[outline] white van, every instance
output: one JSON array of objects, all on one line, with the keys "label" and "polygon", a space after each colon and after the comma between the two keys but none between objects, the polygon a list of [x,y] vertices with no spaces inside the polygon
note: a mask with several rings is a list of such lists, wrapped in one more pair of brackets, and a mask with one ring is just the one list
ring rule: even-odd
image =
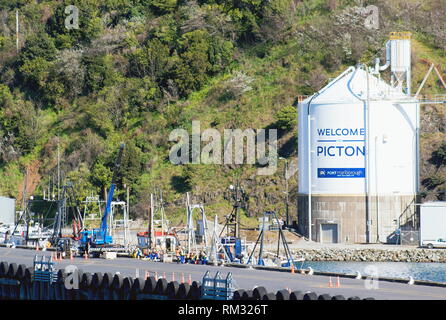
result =
[{"label": "white van", "polygon": [[446,239],[438,239],[436,240],[424,240],[422,244],[423,247],[426,247],[430,249],[437,248],[446,248]]}]

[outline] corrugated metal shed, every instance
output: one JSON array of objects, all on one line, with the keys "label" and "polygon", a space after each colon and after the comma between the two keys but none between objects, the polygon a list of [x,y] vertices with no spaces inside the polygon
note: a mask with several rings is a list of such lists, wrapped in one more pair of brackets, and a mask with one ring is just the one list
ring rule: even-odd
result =
[{"label": "corrugated metal shed", "polygon": [[15,222],[15,218],[14,220],[15,214],[15,199],[0,196],[0,223],[9,224],[14,224]]}]

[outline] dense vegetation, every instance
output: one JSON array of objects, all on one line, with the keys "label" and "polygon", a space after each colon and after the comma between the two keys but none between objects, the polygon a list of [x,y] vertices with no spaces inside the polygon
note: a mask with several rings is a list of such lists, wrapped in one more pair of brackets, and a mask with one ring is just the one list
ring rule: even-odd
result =
[{"label": "dense vegetation", "polygon": [[[370,64],[375,56],[384,57],[384,44],[390,31],[411,31],[414,35],[414,56],[413,87],[417,87],[429,67],[419,61],[422,57],[446,66],[446,8],[443,0],[384,1],[322,0],[307,1],[291,0],[72,0],[68,1],[0,0],[0,194],[21,199],[27,170],[26,192],[41,198],[44,189],[56,181],[58,148],[61,156],[62,181],[75,183],[79,200],[90,194],[103,194],[111,179],[111,170],[120,142],[127,143],[119,178],[118,197],[125,195],[124,185],[130,187],[131,213],[135,218],[147,212],[150,191],[163,190],[171,220],[183,216],[184,192],[189,191],[213,213],[229,213],[226,188],[239,180],[249,196],[246,214],[251,216],[273,208],[283,214],[284,161],[279,161],[279,169],[274,176],[255,176],[256,167],[251,165],[174,165],[169,162],[169,133],[176,128],[190,129],[192,120],[200,120],[202,129],[259,128],[279,128],[279,155],[289,161],[297,155],[295,100],[297,96],[311,94],[348,66],[359,61]],[[446,180],[445,106],[422,106],[422,174],[424,195],[431,198],[437,197]],[[379,8],[379,29],[367,29],[364,24],[367,14],[361,7],[374,4]],[[79,10],[79,29],[67,29],[64,25],[67,15],[65,7],[74,4]],[[426,84],[425,93],[442,93],[440,83],[432,77]],[[19,51],[15,41],[15,9],[20,16]],[[292,178],[290,184],[292,212],[296,193],[296,179]]]}]

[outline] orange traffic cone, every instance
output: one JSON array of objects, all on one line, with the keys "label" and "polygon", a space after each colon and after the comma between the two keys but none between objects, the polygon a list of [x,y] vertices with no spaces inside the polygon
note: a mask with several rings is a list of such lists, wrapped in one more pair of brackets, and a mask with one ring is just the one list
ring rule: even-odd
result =
[{"label": "orange traffic cone", "polygon": [[158,281],[158,275],[156,271],[155,274],[155,280]]},{"label": "orange traffic cone", "polygon": [[340,280],[339,276],[338,275],[337,280],[336,287],[339,288],[341,287]]},{"label": "orange traffic cone", "polygon": [[70,260],[74,260],[73,254],[70,250]]},{"label": "orange traffic cone", "polygon": [[188,281],[189,285],[192,285],[191,274],[189,274],[189,280]]},{"label": "orange traffic cone", "polygon": [[181,283],[184,283],[184,273],[182,273],[181,279]]},{"label": "orange traffic cone", "polygon": [[329,282],[328,287],[331,288],[333,287],[331,276],[329,278]]},{"label": "orange traffic cone", "polygon": [[292,264],[291,267],[291,273],[294,274],[295,272],[294,268],[294,264]]}]

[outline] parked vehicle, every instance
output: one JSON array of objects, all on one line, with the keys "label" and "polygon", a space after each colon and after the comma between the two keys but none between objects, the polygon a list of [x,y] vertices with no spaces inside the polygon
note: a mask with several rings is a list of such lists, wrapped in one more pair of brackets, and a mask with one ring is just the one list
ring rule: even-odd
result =
[{"label": "parked vehicle", "polygon": [[423,247],[426,247],[430,249],[437,248],[446,248],[446,239],[438,239],[436,240],[424,240],[422,244]]},{"label": "parked vehicle", "polygon": [[429,202],[421,204],[420,213],[420,244],[422,247],[433,248],[439,248],[446,247],[446,202],[440,201],[436,202]]}]

